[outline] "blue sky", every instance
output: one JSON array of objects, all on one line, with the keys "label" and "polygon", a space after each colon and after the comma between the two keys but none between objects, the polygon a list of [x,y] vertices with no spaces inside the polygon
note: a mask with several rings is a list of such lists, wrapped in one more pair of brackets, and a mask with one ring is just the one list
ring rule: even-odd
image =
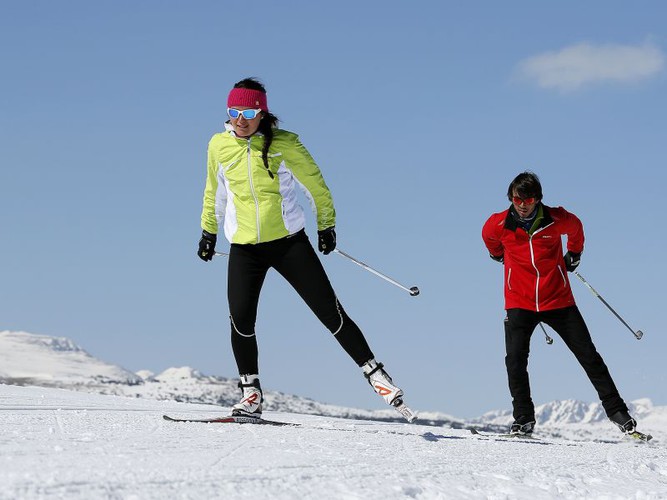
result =
[{"label": "blue sky", "polygon": [[[0,328],[69,337],[96,356],[133,370],[188,365],[210,374],[235,376],[226,306],[226,261],[205,264],[196,257],[207,141],[224,123],[227,90],[242,77],[259,76],[268,87],[269,105],[286,129],[297,132],[318,162],[335,197],[339,248],[409,286],[418,285],[423,293],[416,299],[334,254],[323,258],[337,293],[415,409],[441,411],[462,417],[511,406],[504,371],[502,269],[488,258],[479,233],[488,215],[507,207],[506,187],[516,174],[529,168],[542,177],[546,204],[563,206],[583,219],[587,240],[580,272],[645,339],[639,341],[578,281],[571,284],[595,341],[626,400],[647,397],[666,405],[664,317],[667,239],[662,218],[665,181],[667,89],[665,23],[667,8],[663,2],[487,2],[293,2],[16,2],[4,6],[0,26],[2,73],[0,80],[0,204],[1,255]],[[263,290],[257,327],[263,386],[341,405],[380,409],[382,405],[354,365],[287,284],[272,273]],[[548,347],[538,329],[533,339],[530,368],[535,402],[572,398],[595,402],[596,393],[559,337]],[[311,216],[308,229],[312,242],[315,230]]]}]

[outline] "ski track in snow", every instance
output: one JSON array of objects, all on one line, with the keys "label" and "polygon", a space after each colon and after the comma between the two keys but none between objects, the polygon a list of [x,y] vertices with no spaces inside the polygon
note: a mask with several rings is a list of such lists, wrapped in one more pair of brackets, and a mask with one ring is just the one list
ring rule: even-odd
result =
[{"label": "ski track in snow", "polygon": [[[488,436],[474,436],[466,430],[405,424],[346,420],[329,417],[272,412],[266,413],[266,418],[301,423],[300,428],[228,424],[177,423],[164,421],[161,415],[194,416],[224,414],[227,410],[209,406],[106,396],[47,388],[0,386],[0,499],[166,499],[380,499],[403,498],[426,499],[545,499],[550,498],[667,499],[667,449],[657,433],[653,443],[569,441],[550,437],[536,442],[501,441]],[[611,426],[607,437],[612,441],[620,438]]]}]

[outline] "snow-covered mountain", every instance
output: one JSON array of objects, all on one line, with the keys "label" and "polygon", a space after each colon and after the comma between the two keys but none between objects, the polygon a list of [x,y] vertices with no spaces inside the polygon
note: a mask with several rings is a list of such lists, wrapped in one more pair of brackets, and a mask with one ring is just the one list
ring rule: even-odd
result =
[{"label": "snow-covered mountain", "polygon": [[84,386],[97,387],[103,384],[137,384],[142,382],[142,377],[120,367],[100,360],[92,356],[83,349],[67,338],[32,334],[25,332],[0,331],[0,381],[12,385],[65,386]]},{"label": "snow-covered mountain", "polygon": [[[565,424],[585,424],[607,422],[607,417],[600,402],[590,403],[573,400],[562,400],[543,404],[536,407],[536,420],[542,426],[559,426]],[[500,425],[505,425],[512,420],[512,410],[499,410],[488,412],[470,422]],[[650,399],[644,398],[627,403],[631,414],[638,419],[645,418],[653,412],[654,407]]]},{"label": "snow-covered mountain", "polygon": [[[133,373],[123,368],[97,359],[69,339],[52,337],[24,332],[2,331],[0,335],[0,383],[62,388],[93,393],[168,401],[205,404],[228,408],[238,400],[237,379],[203,374],[190,367],[169,368],[158,374],[145,370]],[[589,438],[595,427],[604,427],[610,433],[614,432],[600,404],[566,400],[541,405],[536,408],[536,417],[541,433],[553,436],[566,436],[570,438]],[[393,409],[371,411],[343,407],[321,403],[311,399],[275,391],[265,391],[265,410],[271,411],[318,415],[362,420],[403,421]],[[497,410],[468,421],[440,412],[419,412],[419,420],[421,424],[459,429],[470,427],[492,431],[499,431],[507,428],[512,419],[511,410]],[[648,398],[630,402],[631,413],[642,423],[667,421],[667,407],[654,407]]]},{"label": "snow-covered mountain", "polygon": [[[72,341],[63,337],[52,337],[24,332],[0,331],[0,383],[61,388],[103,394],[193,403],[198,403],[229,407],[238,401],[239,393],[237,386],[238,380],[212,375],[206,375],[190,367],[173,367],[156,374],[144,369],[133,373],[121,367],[104,362],[92,356]],[[287,411],[305,414],[334,416],[343,418],[370,419],[384,421],[402,421],[400,415],[390,408],[374,411],[342,407],[318,402],[311,399],[276,391],[264,390],[264,408],[269,411]],[[422,418],[436,425],[448,425],[458,428],[464,427],[464,422],[446,414],[432,412],[423,414]]]}]

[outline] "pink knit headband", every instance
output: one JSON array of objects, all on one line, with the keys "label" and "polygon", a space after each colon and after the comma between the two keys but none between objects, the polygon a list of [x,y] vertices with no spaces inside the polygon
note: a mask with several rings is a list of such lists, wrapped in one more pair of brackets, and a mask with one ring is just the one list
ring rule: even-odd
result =
[{"label": "pink knit headband", "polygon": [[244,88],[233,88],[228,95],[227,107],[241,106],[256,109],[260,109],[264,111],[268,111],[267,98],[266,94],[262,91]]}]

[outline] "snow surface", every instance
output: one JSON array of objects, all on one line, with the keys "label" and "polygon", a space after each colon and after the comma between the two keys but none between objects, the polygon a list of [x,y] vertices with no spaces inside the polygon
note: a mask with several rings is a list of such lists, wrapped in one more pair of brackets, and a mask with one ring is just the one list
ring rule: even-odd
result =
[{"label": "snow surface", "polygon": [[290,499],[301,498],[362,499],[413,498],[422,499],[519,498],[534,499],[553,498],[658,499],[667,497],[667,453],[663,436],[648,444],[630,442],[614,432],[614,443],[549,438],[535,442],[501,441],[471,435],[467,430],[397,423],[363,421],[280,412],[267,412],[266,418],[299,423],[301,427],[277,427],[250,425],[177,423],[163,421],[162,414],[200,417],[227,413],[228,408],[85,393],[52,388],[0,385],[0,499],[64,498],[181,499]]},{"label": "snow surface", "polygon": [[655,436],[649,445],[627,439],[608,422],[598,403],[556,401],[537,407],[537,442],[500,441],[487,435],[473,436],[467,427],[489,431],[506,429],[512,417],[508,410],[496,410],[468,422],[440,412],[420,412],[417,424],[405,424],[394,410],[372,411],[330,405],[299,396],[266,390],[266,418],[302,424],[298,427],[274,427],[250,425],[175,423],[162,420],[162,414],[186,417],[225,416],[239,396],[236,380],[203,374],[190,367],[169,368],[158,375],[145,370],[135,373],[95,358],[69,339],[6,331],[0,333],[0,499],[90,498],[131,499],[175,498],[190,499],[291,499],[295,498],[370,499],[415,498],[419,499],[616,498],[654,499],[667,498],[667,407],[656,407],[646,398],[630,404],[641,429]]}]

